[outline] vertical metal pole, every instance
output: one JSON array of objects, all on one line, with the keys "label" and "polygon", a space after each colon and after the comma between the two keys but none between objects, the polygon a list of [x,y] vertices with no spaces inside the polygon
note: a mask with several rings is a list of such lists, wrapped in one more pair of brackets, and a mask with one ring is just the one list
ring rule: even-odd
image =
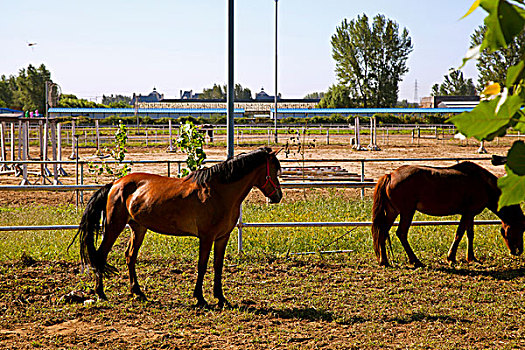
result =
[{"label": "vertical metal pole", "polygon": [[278,53],[278,0],[275,0],[275,85],[274,108],[274,124],[275,144],[278,144],[278,132],[277,128],[278,110]]},{"label": "vertical metal pole", "polygon": [[[364,182],[365,178],[365,174],[364,167],[365,166],[364,161],[361,161],[361,182]],[[361,199],[364,199],[365,191],[364,187],[362,187],[361,190]]]},{"label": "vertical metal pole", "polygon": [[[239,253],[243,251],[243,243],[242,230],[242,226],[238,226],[238,251]],[[241,203],[240,209],[240,213],[238,221],[238,224],[242,224],[242,216],[243,212],[242,208],[242,204]]]},{"label": "vertical metal pole", "polygon": [[[56,131],[57,125],[54,119],[51,123],[51,131],[52,151],[52,159],[53,161],[57,161],[57,144]],[[53,167],[53,174],[54,178],[53,183],[55,185],[59,184],[58,177],[58,164],[54,162]]]},{"label": "vertical metal pole", "polygon": [[[78,160],[79,162],[79,157],[77,156],[75,159],[76,163],[75,164],[75,179],[76,179],[75,183],[78,187],[79,183],[79,165]],[[76,147],[76,153],[78,156],[78,146],[79,135],[73,134],[73,140],[74,140],[73,144],[74,150]],[[77,188],[76,193],[76,206],[78,209],[79,203],[79,191]]]},{"label": "vertical metal pole", "polygon": [[[11,154],[11,161],[14,161],[15,159],[15,126],[14,122],[10,124],[11,143],[10,156]],[[14,169],[14,164],[12,166]]]},{"label": "vertical metal pole", "polygon": [[97,120],[95,120],[96,136],[96,150],[97,148],[96,154],[99,155],[100,155],[100,136],[99,125],[99,121]]},{"label": "vertical metal pole", "polygon": [[234,0],[228,0],[228,70],[227,74],[228,78],[227,87],[227,159],[233,158],[234,154]]}]

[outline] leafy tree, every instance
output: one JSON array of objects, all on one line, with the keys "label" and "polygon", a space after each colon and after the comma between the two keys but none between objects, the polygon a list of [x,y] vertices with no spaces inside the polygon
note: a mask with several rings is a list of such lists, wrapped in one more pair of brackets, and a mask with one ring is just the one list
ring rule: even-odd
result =
[{"label": "leafy tree", "polygon": [[324,95],[319,103],[318,108],[344,108],[353,107],[353,102],[350,97],[350,90],[347,86],[339,84],[335,84],[337,85],[332,85]]},{"label": "leafy tree", "polygon": [[218,84],[214,84],[212,88],[207,89],[207,88],[203,89],[203,92],[199,95],[199,99],[225,99],[226,97],[226,86],[222,87],[222,86]]},{"label": "leafy tree", "polygon": [[23,110],[33,110],[37,109],[41,111],[45,111],[45,85],[46,81],[51,81],[51,74],[47,69],[43,63],[40,67],[36,68],[30,64],[27,69],[21,69],[16,80],[19,94],[16,95]]},{"label": "leafy tree", "polygon": [[[207,89],[203,89],[203,92],[199,95],[199,99],[226,99],[227,90],[227,86],[225,85],[214,84],[212,88]],[[252,100],[252,95],[250,88],[244,88],[239,84],[235,84],[234,89],[234,100]]]},{"label": "leafy tree", "polygon": [[[478,106],[469,113],[463,113],[450,119],[456,126],[460,132],[468,137],[474,137],[479,140],[492,140],[496,137],[504,136],[509,127],[525,133],[525,114],[522,108],[525,104],[525,58],[522,53],[521,59],[506,70],[506,78],[501,84],[497,82],[486,87],[482,94],[486,99],[480,102]],[[468,12],[467,16],[480,6],[488,13],[484,21],[486,27],[481,44],[468,52],[463,62],[478,56],[478,51],[492,53],[507,49],[520,34],[525,26],[525,1],[489,0],[476,0]],[[502,192],[498,204],[499,208],[509,205],[517,204],[525,200],[525,143],[521,141],[515,141],[507,154],[506,175],[498,180],[498,185]]]},{"label": "leafy tree", "polygon": [[[68,108],[105,108],[108,106],[101,104],[99,104],[95,102],[77,98],[77,96],[70,94],[63,94],[60,98],[58,105],[59,107]],[[130,106],[125,106],[128,107]]]},{"label": "leafy tree", "polygon": [[[522,60],[525,53],[525,30],[523,30],[510,41],[506,47],[496,51],[492,51],[488,49],[482,51],[477,62],[479,91],[483,90],[485,86],[492,82],[496,82],[503,86],[507,76],[507,70],[512,66],[516,65]],[[474,47],[481,45],[487,29],[487,26],[480,26],[471,36],[471,46]]]},{"label": "leafy tree", "polygon": [[107,105],[114,108],[123,108],[130,107],[132,104],[132,98],[128,96],[120,95],[116,95],[114,96],[113,94],[109,96],[103,95],[102,100],[102,104]]},{"label": "leafy tree", "polygon": [[331,38],[332,48],[332,55],[336,62],[336,73],[340,84],[348,86],[350,90],[350,99],[357,101],[362,107],[391,107],[396,105],[401,77],[409,70],[406,64],[409,55],[413,49],[411,39],[406,28],[400,33],[398,24],[382,15],[375,16],[370,26],[366,13],[350,21],[344,20]]},{"label": "leafy tree", "polygon": [[0,78],[0,107],[8,107],[15,108],[15,100],[16,82],[14,77],[5,78],[7,77],[3,74]]},{"label": "leafy tree", "polygon": [[131,171],[131,167],[129,164],[123,163],[125,159],[127,151],[126,146],[128,139],[127,130],[125,125],[122,120],[119,120],[118,128],[114,135],[113,147],[111,148],[106,147],[104,151],[108,152],[116,163],[109,163],[105,161],[101,164],[97,164],[89,163],[89,171],[99,176],[105,173],[115,179],[118,179],[129,174]]},{"label": "leafy tree", "polygon": [[435,84],[432,88],[432,96],[469,96],[476,95],[476,88],[471,78],[465,79],[462,72],[451,68],[450,73],[444,76],[444,81],[440,84]]},{"label": "leafy tree", "polygon": [[180,135],[177,141],[177,145],[181,150],[187,154],[186,165],[187,163],[188,168],[182,168],[179,177],[187,176],[192,171],[199,170],[202,166],[202,164],[206,158],[206,154],[203,148],[205,137],[195,125],[190,121],[186,121],[185,123],[180,125]]},{"label": "leafy tree", "polygon": [[305,96],[304,99],[322,99],[324,97],[325,93],[323,92],[312,92],[314,93],[310,93]]},{"label": "leafy tree", "polygon": [[[244,88],[239,84],[235,84],[234,91],[234,99],[237,100],[251,100],[252,98],[252,93],[250,89],[248,88]],[[226,91],[226,86],[224,89],[225,93]]]}]

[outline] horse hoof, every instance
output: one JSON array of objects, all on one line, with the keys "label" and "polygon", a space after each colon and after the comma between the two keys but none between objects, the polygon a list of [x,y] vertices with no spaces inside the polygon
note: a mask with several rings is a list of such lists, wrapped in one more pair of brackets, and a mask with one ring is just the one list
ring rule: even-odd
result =
[{"label": "horse hoof", "polygon": [[97,296],[100,301],[106,301],[108,300],[106,295],[104,294],[106,293],[101,292],[103,293],[97,293]]},{"label": "horse hoof", "polygon": [[142,302],[148,301],[147,297],[142,293],[132,293],[131,296],[137,300],[140,301],[144,301]]},{"label": "horse hoof", "polygon": [[231,309],[232,308],[233,308],[231,304],[225,299],[223,299],[218,302],[217,307],[222,310],[226,305],[226,307]]},{"label": "horse hoof", "polygon": [[412,264],[414,268],[423,268],[426,266],[418,260],[419,261],[417,261]]},{"label": "horse hoof", "polygon": [[195,306],[193,307],[196,309],[208,309],[209,307],[208,303],[204,300],[199,300]]}]

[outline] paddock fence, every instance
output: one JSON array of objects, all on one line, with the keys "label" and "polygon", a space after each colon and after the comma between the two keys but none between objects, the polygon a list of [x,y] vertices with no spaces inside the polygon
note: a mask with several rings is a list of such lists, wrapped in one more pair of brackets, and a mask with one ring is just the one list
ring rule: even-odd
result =
[{"label": "paddock fence", "polygon": [[[323,159],[291,160],[283,159],[280,163],[318,163],[355,162],[360,163],[361,168],[360,181],[325,181],[281,182],[281,188],[287,189],[330,188],[347,188],[360,189],[363,197],[365,189],[375,188],[376,181],[365,181],[365,164],[371,162],[410,162],[427,161],[431,162],[442,161],[454,161],[458,162],[467,160],[488,161],[491,157],[469,157],[467,158],[388,158],[366,159]],[[243,228],[274,228],[321,227],[368,227],[372,225],[370,221],[357,222],[244,222],[241,207],[241,214],[237,224],[238,244],[237,248],[239,252],[243,251]],[[78,166],[76,175],[77,185],[0,185],[0,191],[76,191],[79,195],[85,191],[94,191],[102,187],[102,185],[81,183],[84,177],[78,172]],[[77,230],[79,225],[46,225],[44,226],[0,226],[0,232],[11,231],[73,230]],[[459,221],[452,220],[444,221],[436,220],[432,221],[414,221],[412,225],[417,226],[459,225]],[[124,163],[142,164],[157,163],[167,163],[168,177],[170,173],[170,164],[175,163],[180,168],[183,161],[169,160],[153,161],[125,161]],[[475,220],[474,225],[494,225],[499,224],[500,220]],[[58,163],[47,161],[25,161],[24,163],[34,163],[38,164],[47,163]],[[76,165],[89,163],[88,161],[68,161]],[[208,163],[220,162],[217,160],[207,160]],[[332,253],[345,251],[328,251],[323,253]],[[302,252],[307,255],[313,252]],[[399,224],[395,221],[394,226]]]}]

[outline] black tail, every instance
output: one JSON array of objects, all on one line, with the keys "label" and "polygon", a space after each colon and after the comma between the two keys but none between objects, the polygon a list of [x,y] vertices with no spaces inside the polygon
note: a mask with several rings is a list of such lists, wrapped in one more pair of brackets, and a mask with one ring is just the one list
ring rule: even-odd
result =
[{"label": "black tail", "polygon": [[116,268],[106,263],[105,259],[98,256],[94,238],[100,235],[101,228],[100,223],[101,219],[105,220],[106,210],[106,206],[108,195],[113,184],[111,183],[106,185],[94,193],[88,202],[80,222],[78,231],[68,248],[72,245],[78,235],[80,242],[80,252],[81,260],[84,265],[88,265],[92,267],[96,274],[107,275],[115,274],[117,272]]},{"label": "black tail", "polygon": [[386,192],[386,188],[390,182],[390,174],[386,174],[379,179],[375,188],[373,199],[372,218],[372,226],[371,228],[374,246],[375,253],[378,258],[380,257],[380,253],[381,245],[385,242],[388,237],[388,230],[385,237],[385,231],[383,228],[385,227],[387,218],[386,217],[385,207],[387,198]]}]

